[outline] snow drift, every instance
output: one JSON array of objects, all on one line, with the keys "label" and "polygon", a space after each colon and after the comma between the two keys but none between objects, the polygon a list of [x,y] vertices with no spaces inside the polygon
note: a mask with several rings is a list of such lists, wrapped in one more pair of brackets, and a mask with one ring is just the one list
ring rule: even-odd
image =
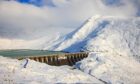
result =
[{"label": "snow drift", "polygon": [[105,53],[95,53],[93,52],[89,54],[88,58],[85,59],[81,61],[76,63],[75,67],[88,74],[94,77],[95,77],[100,80],[107,84],[139,84],[140,82],[139,77],[140,79],[140,72],[139,67],[140,69],[140,63],[132,58],[132,57],[125,56],[121,56],[117,55],[114,53],[115,54]]},{"label": "snow drift", "polygon": [[102,84],[102,82],[101,82],[95,78],[89,75],[84,73],[79,70],[73,70],[71,67],[67,66],[63,66],[59,67],[47,65],[48,64],[36,62],[32,60],[29,60],[29,61],[26,68],[23,67],[23,66],[26,62],[25,60],[21,60],[21,61],[14,59],[12,59],[0,56],[0,84],[40,84],[57,83],[89,83]]},{"label": "snow drift", "polygon": [[112,52],[120,55],[129,56],[133,56],[137,58],[139,58],[140,52],[140,18],[136,17],[128,18],[123,17],[103,16],[93,16],[84,23],[80,28],[69,34],[65,36],[63,36],[54,42],[50,43],[52,44],[47,44],[50,45],[44,48],[45,49],[60,51],[75,52],[84,51],[103,52]]}]

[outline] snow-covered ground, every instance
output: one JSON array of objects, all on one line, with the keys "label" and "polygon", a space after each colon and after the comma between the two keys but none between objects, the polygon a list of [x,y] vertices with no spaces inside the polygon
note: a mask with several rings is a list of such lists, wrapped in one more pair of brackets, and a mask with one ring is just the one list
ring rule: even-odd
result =
[{"label": "snow-covered ground", "polygon": [[32,60],[29,60],[29,63],[28,63],[26,68],[23,67],[26,62],[25,60],[21,60],[21,61],[14,59],[12,59],[0,56],[0,84],[39,84],[56,83],[89,83],[104,84],[95,78],[85,73],[81,72],[82,71],[75,69],[74,71],[71,67],[67,66],[63,66],[59,67],[47,65],[48,64],[36,62]]},{"label": "snow-covered ground", "polygon": [[131,57],[125,56],[116,55],[115,53],[111,53],[113,54],[111,55],[108,53],[95,53],[93,52],[89,54],[88,58],[87,58],[82,61],[77,63],[75,66],[82,71],[86,73],[92,75],[90,76],[96,77],[96,78],[101,80],[109,84],[139,84],[140,82],[140,63],[136,61]]}]

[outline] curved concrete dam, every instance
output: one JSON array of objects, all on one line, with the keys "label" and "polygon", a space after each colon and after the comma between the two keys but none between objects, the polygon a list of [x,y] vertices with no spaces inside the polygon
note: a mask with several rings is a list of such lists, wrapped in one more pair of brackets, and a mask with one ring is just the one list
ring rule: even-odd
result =
[{"label": "curved concrete dam", "polygon": [[42,56],[29,56],[25,58],[21,57],[22,58],[16,58],[20,60],[23,59],[29,58],[29,59],[44,63],[48,63],[47,64],[56,66],[67,65],[71,66],[75,64],[77,62],[87,57],[88,57],[88,52],[81,52],[77,53],[73,53],[59,54],[50,55]]}]

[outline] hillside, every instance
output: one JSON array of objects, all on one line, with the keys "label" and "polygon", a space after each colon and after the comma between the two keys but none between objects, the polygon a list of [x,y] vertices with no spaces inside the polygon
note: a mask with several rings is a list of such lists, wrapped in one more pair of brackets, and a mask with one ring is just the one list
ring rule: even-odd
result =
[{"label": "hillside", "polygon": [[44,48],[45,49],[46,49],[58,51],[77,52],[81,51],[85,51],[102,52],[108,52],[112,53],[112,52],[120,55],[129,56],[133,56],[137,58],[139,58],[140,52],[140,18],[127,18],[123,17],[101,16],[93,16],[84,23],[81,27],[74,31],[66,35],[61,37],[55,41],[47,45],[50,45]]},{"label": "hillside", "polygon": [[140,70],[139,72],[140,64],[140,18],[133,17],[129,18],[121,17],[101,16],[94,16],[89,19],[79,28],[73,32],[64,36],[63,36],[57,40],[48,47],[45,48],[47,49],[59,51],[74,52],[84,51],[88,51],[91,52],[87,58],[81,61],[76,63],[75,67],[80,70],[96,78],[105,83],[110,84],[139,84],[140,82],[139,77],[140,79]]}]

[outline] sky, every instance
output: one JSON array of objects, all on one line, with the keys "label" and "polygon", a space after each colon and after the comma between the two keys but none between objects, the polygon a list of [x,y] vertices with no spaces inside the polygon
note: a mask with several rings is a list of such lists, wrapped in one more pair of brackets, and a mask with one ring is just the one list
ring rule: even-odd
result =
[{"label": "sky", "polygon": [[140,0],[0,0],[0,42],[4,40],[5,39],[9,41],[14,40],[20,40],[29,41],[37,39],[46,37],[47,38],[55,36],[59,34],[65,34],[72,31],[76,29],[81,26],[84,22],[86,20],[92,16],[96,15],[111,16],[133,17],[139,17],[140,15]]}]

